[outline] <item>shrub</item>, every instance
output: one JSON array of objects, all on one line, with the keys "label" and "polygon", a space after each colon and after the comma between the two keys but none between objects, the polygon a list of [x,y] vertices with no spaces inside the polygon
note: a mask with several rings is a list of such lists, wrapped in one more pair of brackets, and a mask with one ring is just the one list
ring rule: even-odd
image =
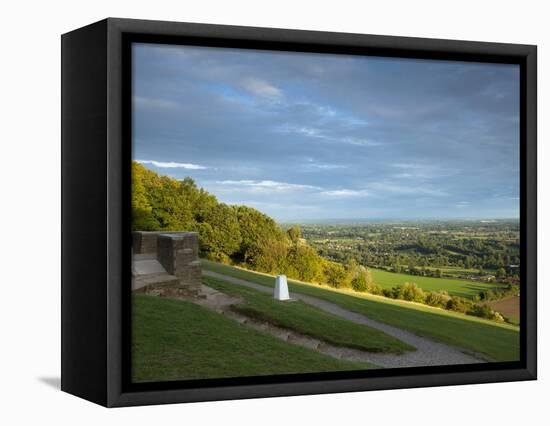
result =
[{"label": "shrub", "polygon": [[338,263],[334,262],[327,262],[324,266],[324,276],[327,284],[333,287],[337,288],[341,288],[350,287],[351,285],[348,274],[344,266]]},{"label": "shrub", "polygon": [[480,304],[475,304],[468,310],[467,314],[475,316],[492,320],[501,321],[505,321],[501,314],[491,309],[489,306]]},{"label": "shrub", "polygon": [[397,286],[390,289],[386,289],[386,288],[382,290],[382,294],[386,297],[390,298],[395,299],[399,298],[400,290],[401,286]]},{"label": "shrub", "polygon": [[398,298],[403,300],[412,301],[420,303],[424,303],[426,297],[424,291],[418,287],[416,283],[411,283],[407,282],[399,288]]},{"label": "shrub", "polygon": [[446,307],[446,309],[458,312],[465,313],[471,307],[472,303],[466,299],[457,296],[453,296],[450,300],[448,300]]},{"label": "shrub", "polygon": [[352,279],[351,283],[352,287],[355,291],[362,292],[366,292],[368,287],[366,277],[362,274],[358,275]]},{"label": "shrub", "polygon": [[432,292],[428,292],[426,296],[425,303],[431,306],[443,308],[446,308],[447,304],[451,298],[446,291],[436,291]]},{"label": "shrub", "polygon": [[371,284],[367,284],[367,289],[365,290],[369,293],[376,295],[382,295],[382,287],[379,285],[373,282],[369,283]]}]

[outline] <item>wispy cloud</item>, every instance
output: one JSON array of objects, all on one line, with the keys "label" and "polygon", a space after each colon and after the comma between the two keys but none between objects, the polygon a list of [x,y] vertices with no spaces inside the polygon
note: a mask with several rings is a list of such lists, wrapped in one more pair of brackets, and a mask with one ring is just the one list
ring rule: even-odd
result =
[{"label": "wispy cloud", "polygon": [[319,187],[305,184],[298,184],[294,183],[280,182],[269,180],[225,180],[223,181],[216,181],[217,184],[252,189],[260,191],[271,191],[282,192],[302,190],[319,190]]},{"label": "wispy cloud", "polygon": [[307,111],[318,118],[323,123],[330,123],[334,124],[336,123],[341,127],[345,129],[350,129],[364,127],[368,125],[368,122],[364,119],[343,111],[340,111],[329,105],[325,105],[305,100],[294,102],[294,106]]},{"label": "wispy cloud", "polygon": [[295,134],[309,138],[324,140],[328,142],[332,142],[348,144],[358,146],[378,146],[382,144],[372,140],[360,138],[344,136],[335,136],[328,134],[323,130],[319,128],[303,126],[298,126],[287,123],[282,125],[274,127],[274,131],[286,134]]},{"label": "wispy cloud", "polygon": [[457,208],[464,208],[469,207],[471,203],[467,201],[460,201],[455,204]]},{"label": "wispy cloud", "polygon": [[323,170],[327,170],[344,169],[348,167],[349,166],[344,165],[332,164],[327,164],[309,163],[311,164],[306,164],[306,168],[316,169]]},{"label": "wispy cloud", "polygon": [[337,198],[346,198],[361,197],[370,196],[370,191],[366,190],[340,189],[338,190],[332,190],[322,191],[321,194],[324,195]]},{"label": "wispy cloud", "polygon": [[390,165],[399,171],[391,176],[395,178],[402,179],[424,179],[422,180],[438,179],[456,174],[456,170],[451,167],[446,167],[443,170],[439,165],[416,163],[395,163]]},{"label": "wispy cloud", "polygon": [[193,170],[200,170],[207,169],[208,167],[196,164],[189,163],[171,162],[164,162],[152,160],[136,160],[137,163],[152,165],[159,168],[179,168]]},{"label": "wispy cloud", "polygon": [[282,91],[273,85],[266,81],[262,79],[253,77],[249,77],[242,80],[242,85],[245,90],[254,95],[265,98],[276,99],[282,97]]}]

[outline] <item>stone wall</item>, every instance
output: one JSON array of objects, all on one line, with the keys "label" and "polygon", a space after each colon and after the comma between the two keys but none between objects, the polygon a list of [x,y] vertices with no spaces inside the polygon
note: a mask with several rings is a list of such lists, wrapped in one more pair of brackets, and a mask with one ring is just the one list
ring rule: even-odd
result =
[{"label": "stone wall", "polygon": [[[184,289],[192,293],[199,290],[201,285],[201,267],[199,257],[199,248],[198,233],[194,232],[144,232],[140,231],[133,233],[133,248],[134,256],[134,262],[145,262],[149,259],[156,259],[165,270],[167,274],[178,278],[177,287]],[[149,280],[149,277],[142,277],[141,280]],[[153,278],[158,281],[158,276]]]},{"label": "stone wall", "polygon": [[132,233],[132,244],[134,254],[157,254],[157,241],[158,235],[163,232],[153,232],[141,231],[137,231]]}]

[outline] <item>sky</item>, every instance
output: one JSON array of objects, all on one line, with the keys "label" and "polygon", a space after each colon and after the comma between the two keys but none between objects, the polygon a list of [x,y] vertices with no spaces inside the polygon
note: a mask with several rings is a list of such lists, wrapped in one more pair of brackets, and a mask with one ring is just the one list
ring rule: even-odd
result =
[{"label": "sky", "polygon": [[519,218],[519,67],[515,65],[323,54],[148,44],[133,44],[133,159],[158,173],[180,179],[190,176],[201,187],[214,194],[221,202],[252,206],[281,222],[327,220],[391,220]]}]

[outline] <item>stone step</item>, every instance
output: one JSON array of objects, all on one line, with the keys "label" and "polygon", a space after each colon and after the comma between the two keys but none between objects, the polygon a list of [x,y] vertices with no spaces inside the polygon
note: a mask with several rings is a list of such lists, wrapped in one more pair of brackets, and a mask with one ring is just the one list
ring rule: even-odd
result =
[{"label": "stone step", "polygon": [[180,279],[178,277],[164,273],[157,274],[141,275],[132,278],[132,291],[140,290],[148,288],[158,287],[171,286],[179,284]]}]

